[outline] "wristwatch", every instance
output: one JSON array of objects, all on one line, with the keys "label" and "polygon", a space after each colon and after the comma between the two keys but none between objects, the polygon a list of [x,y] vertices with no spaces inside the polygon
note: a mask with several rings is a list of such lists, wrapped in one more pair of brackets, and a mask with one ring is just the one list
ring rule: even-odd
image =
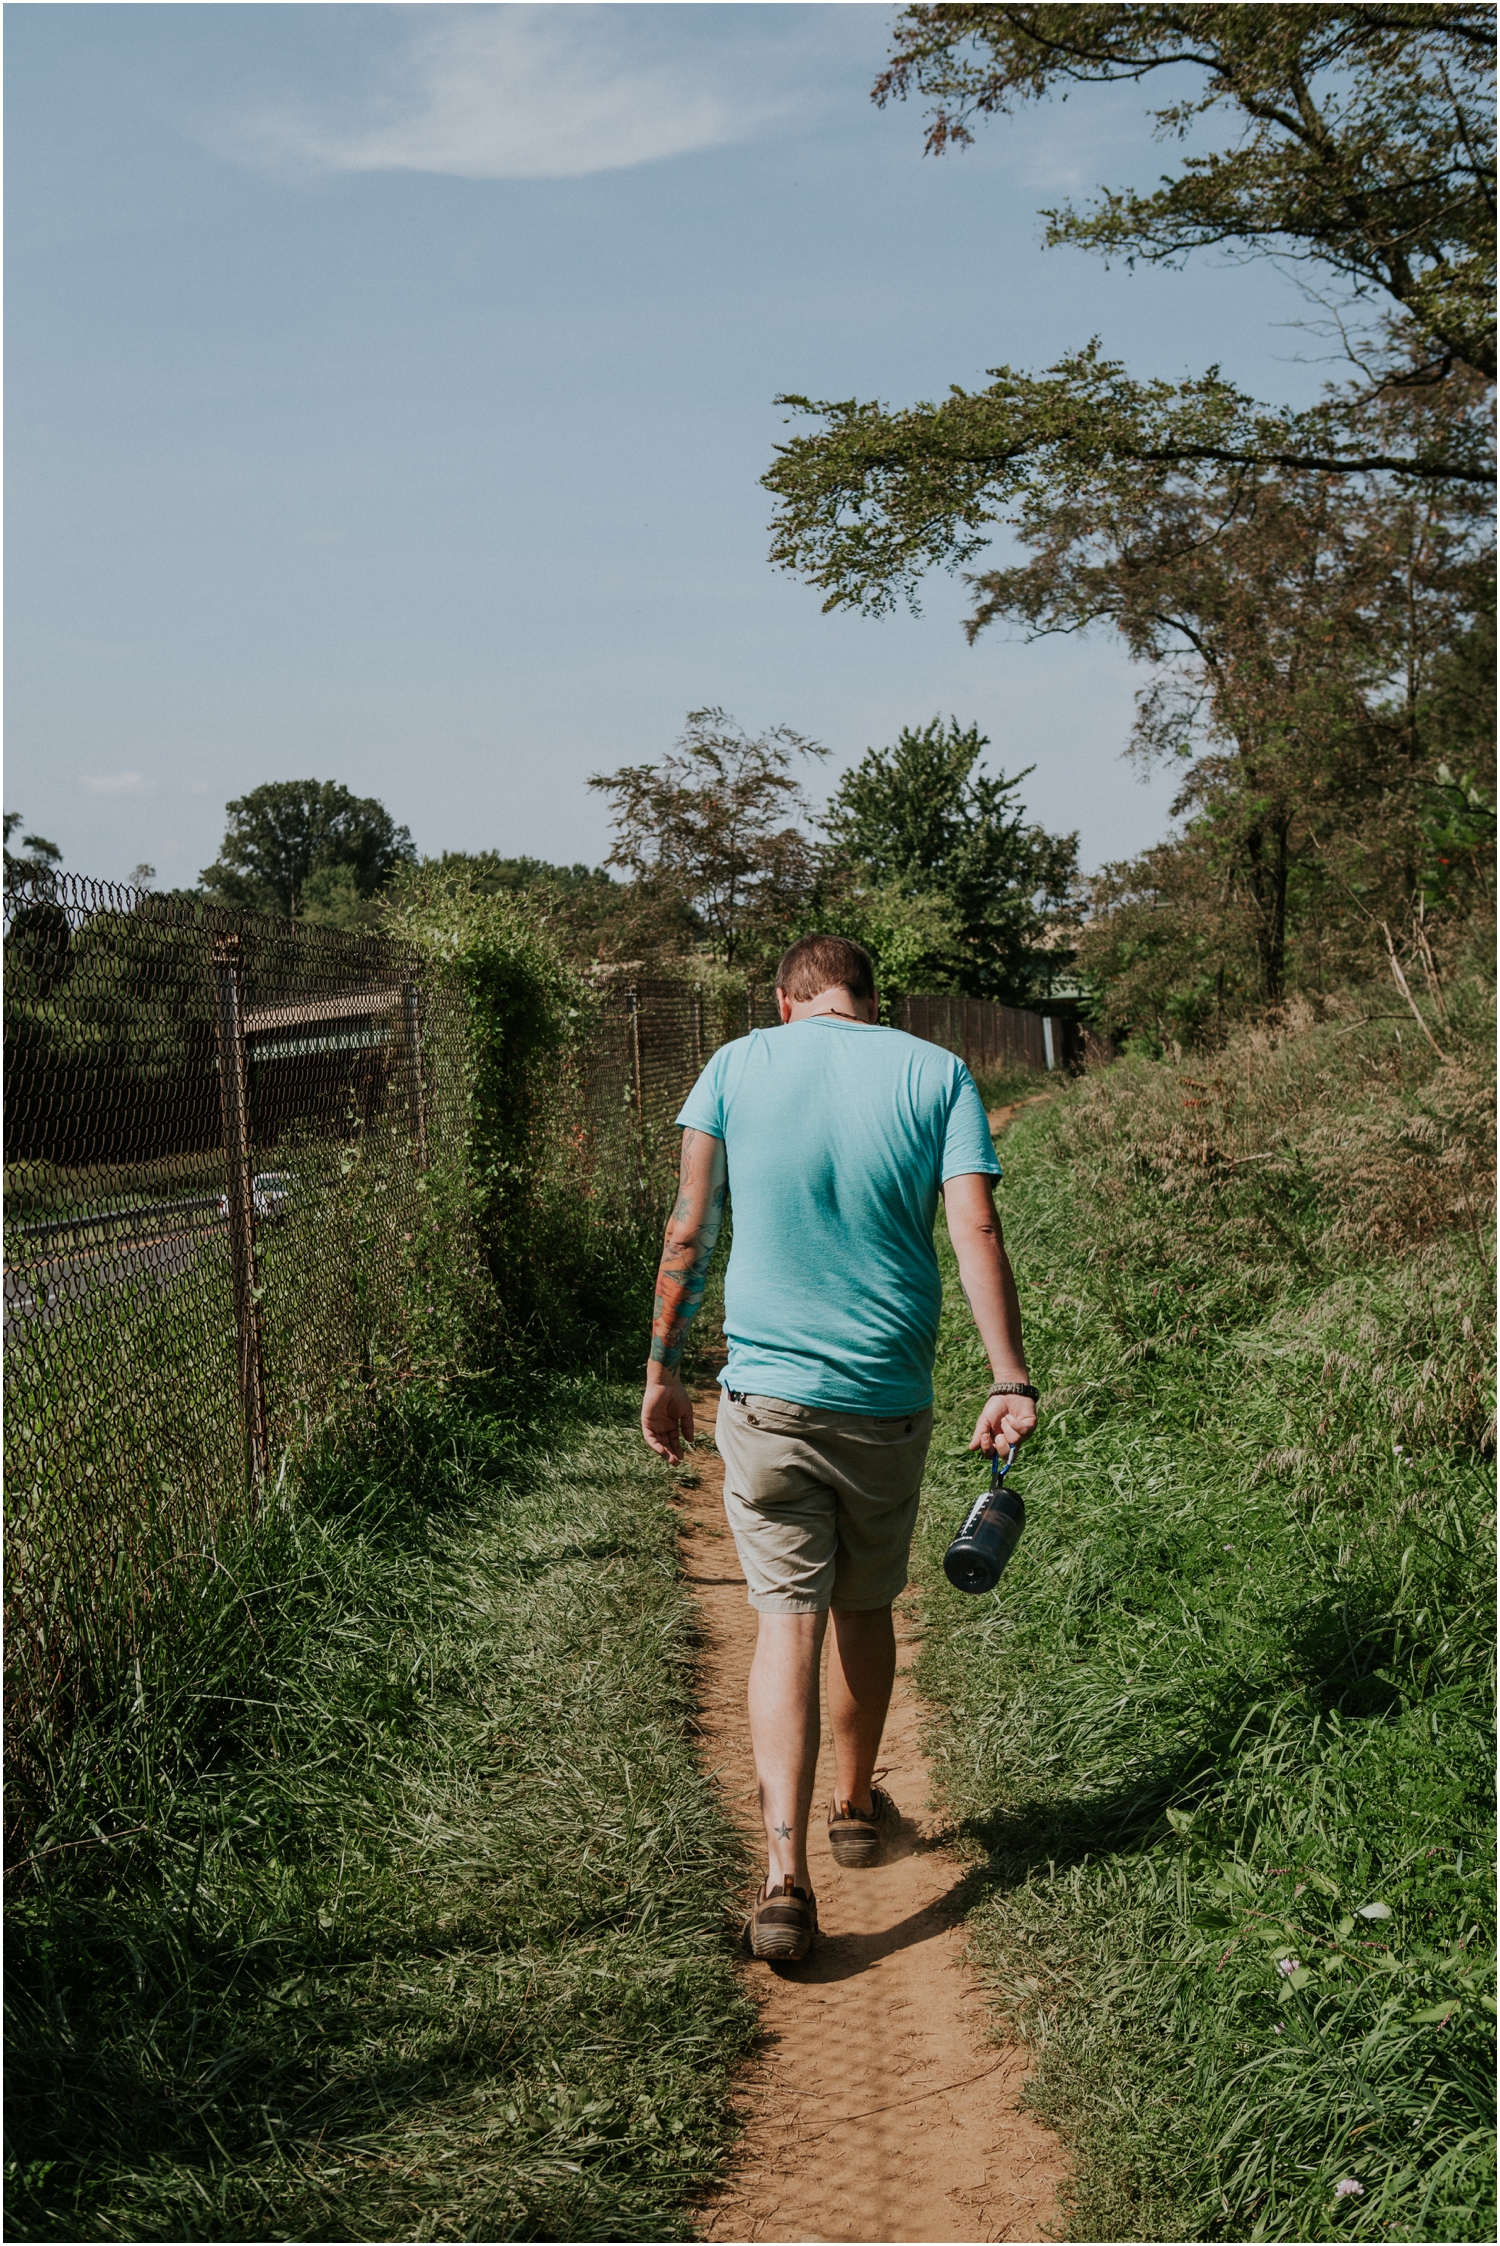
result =
[{"label": "wristwatch", "polygon": [[1014,1395],[1023,1397],[1036,1404],[1039,1400],[1039,1392],[1035,1387],[1023,1382],[1004,1381],[994,1383],[989,1390],[989,1396]]}]

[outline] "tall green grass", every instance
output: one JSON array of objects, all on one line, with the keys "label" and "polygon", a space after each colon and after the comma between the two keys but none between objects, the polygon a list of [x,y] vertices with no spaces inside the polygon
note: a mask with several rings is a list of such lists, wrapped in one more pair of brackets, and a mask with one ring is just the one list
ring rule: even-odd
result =
[{"label": "tall green grass", "polygon": [[458,1403],[414,1397],[363,1442],[324,1440],[257,1530],[220,1543],[209,1566],[163,1592],[135,1658],[64,1735],[42,1742],[48,1812],[10,1883],[8,2234],[35,2239],[676,2238],[692,2236],[689,2198],[716,2170],[730,2131],[726,2081],[753,2023],[732,1962],[723,1911],[738,1849],[691,1754],[693,1612],[679,1581],[665,1475],[640,1450],[632,1393],[581,1377]]},{"label": "tall green grass", "polygon": [[1245,1041],[1204,1072],[1127,1063],[1019,1124],[1005,1140],[1004,1216],[1045,1405],[1041,1431],[1015,1474],[1028,1501],[1028,1531],[997,1593],[967,1601],[942,1582],[939,1557],[976,1472],[963,1453],[985,1374],[961,1301],[945,1323],[938,1384],[942,1411],[924,1515],[924,1688],[937,1703],[942,1784],[971,1857],[970,1928],[998,2007],[1034,2042],[1037,2107],[1065,2136],[1073,2163],[1071,2236],[1082,2239],[1493,2239],[1493,1475],[1487,1445],[1490,1155],[1478,1000],[1467,1032],[1450,1022],[1447,1058],[1357,1016]]}]

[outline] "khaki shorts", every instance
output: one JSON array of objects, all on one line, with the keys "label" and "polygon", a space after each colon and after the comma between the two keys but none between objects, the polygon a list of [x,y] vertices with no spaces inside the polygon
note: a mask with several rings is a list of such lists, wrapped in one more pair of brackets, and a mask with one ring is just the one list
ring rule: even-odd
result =
[{"label": "khaki shorts", "polygon": [[746,1580],[750,1607],[765,1613],[812,1613],[834,1606],[851,1611],[878,1608],[892,1602],[906,1585],[909,1555],[932,1424],[931,1407],[895,1419],[846,1413],[754,1395],[738,1402],[726,1389],[721,1396],[714,1437],[725,1466],[723,1501]]}]

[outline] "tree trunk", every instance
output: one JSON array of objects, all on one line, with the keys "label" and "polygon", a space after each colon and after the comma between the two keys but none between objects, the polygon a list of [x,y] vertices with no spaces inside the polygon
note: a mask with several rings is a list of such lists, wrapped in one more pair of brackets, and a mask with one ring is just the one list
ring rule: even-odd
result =
[{"label": "tree trunk", "polygon": [[1263,995],[1268,1004],[1279,1003],[1284,991],[1290,818],[1285,812],[1266,825],[1253,827],[1245,838],[1250,887],[1256,909],[1256,943]]}]

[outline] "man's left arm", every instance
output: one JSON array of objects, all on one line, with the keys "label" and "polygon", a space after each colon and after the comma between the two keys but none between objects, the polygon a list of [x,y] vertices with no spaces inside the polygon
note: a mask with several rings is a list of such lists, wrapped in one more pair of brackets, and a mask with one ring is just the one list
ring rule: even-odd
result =
[{"label": "man's left arm", "polygon": [[[1030,1385],[1025,1358],[1018,1296],[993,1198],[994,1177],[983,1173],[966,1173],[949,1178],[942,1187],[947,1223],[965,1293],[997,1381],[1015,1381]],[[1011,1395],[989,1397],[979,1416],[969,1448],[990,1452],[1019,1444],[1036,1429],[1036,1406],[1026,1397]]]},{"label": "man's left arm", "polygon": [[689,1327],[701,1304],[708,1266],[721,1229],[727,1188],[727,1159],[723,1139],[689,1126],[683,1130],[678,1195],[667,1228],[656,1284],[650,1356],[641,1415],[642,1432],[649,1447],[674,1465],[694,1433],[692,1404],[680,1376],[680,1362]]}]

